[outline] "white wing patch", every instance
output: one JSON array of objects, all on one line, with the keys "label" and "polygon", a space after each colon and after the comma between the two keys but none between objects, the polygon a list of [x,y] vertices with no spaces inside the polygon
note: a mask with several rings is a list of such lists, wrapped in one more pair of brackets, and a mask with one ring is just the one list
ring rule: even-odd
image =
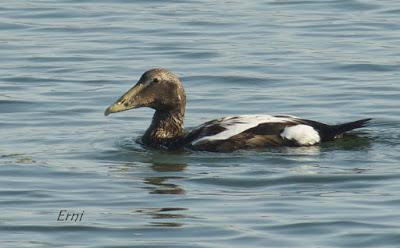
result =
[{"label": "white wing patch", "polygon": [[230,117],[226,117],[221,119],[219,124],[227,130],[223,131],[214,135],[205,136],[192,142],[192,145],[195,145],[199,143],[204,141],[225,140],[246,130],[257,126],[262,123],[282,123],[292,121],[298,117],[291,116],[287,116],[277,117],[269,115],[242,115],[240,116]]},{"label": "white wing patch", "polygon": [[294,126],[286,127],[282,133],[281,132],[281,137],[285,139],[296,141],[299,145],[312,145],[316,144],[320,142],[320,137],[318,132],[312,127],[307,125],[300,124]]}]

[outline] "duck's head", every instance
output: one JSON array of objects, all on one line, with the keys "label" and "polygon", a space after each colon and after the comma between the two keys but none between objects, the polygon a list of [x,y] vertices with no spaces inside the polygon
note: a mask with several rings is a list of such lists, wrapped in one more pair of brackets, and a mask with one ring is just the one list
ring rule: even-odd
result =
[{"label": "duck's head", "polygon": [[113,104],[106,109],[105,114],[106,116],[110,114],[140,107],[149,107],[159,111],[184,111],[186,100],[184,89],[178,77],[168,70],[160,68],[155,68],[145,72],[134,86],[123,95]]}]

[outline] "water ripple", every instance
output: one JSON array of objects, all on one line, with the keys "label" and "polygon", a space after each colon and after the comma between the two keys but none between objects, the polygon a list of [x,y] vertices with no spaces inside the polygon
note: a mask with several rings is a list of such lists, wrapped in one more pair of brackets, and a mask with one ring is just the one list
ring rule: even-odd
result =
[{"label": "water ripple", "polygon": [[[399,247],[399,214],[400,109],[398,73],[400,9],[396,1],[347,0],[233,1],[148,1],[106,0],[13,1],[5,0],[0,7],[0,114],[0,244],[10,247],[266,247]],[[370,125],[339,140],[314,147],[262,149],[221,154],[189,151],[170,152],[148,149],[136,142],[150,124],[153,109],[136,109],[104,118],[104,109],[138,80],[143,71],[156,66],[170,68],[182,78],[187,95],[186,127],[193,127],[211,119],[228,115],[251,114],[292,114],[333,124],[368,117],[374,118]],[[86,212],[82,222],[58,222],[57,215],[61,209]]]}]

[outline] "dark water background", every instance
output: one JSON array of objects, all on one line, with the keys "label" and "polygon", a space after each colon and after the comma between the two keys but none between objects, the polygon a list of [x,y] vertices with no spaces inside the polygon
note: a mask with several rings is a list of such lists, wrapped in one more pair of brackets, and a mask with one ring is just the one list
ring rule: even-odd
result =
[{"label": "dark water background", "polygon": [[[2,0],[0,9],[0,247],[284,247],[400,247],[400,1],[394,0],[224,1],[113,1],[99,0],[20,1]],[[166,67],[179,74],[185,85],[188,99],[186,127],[194,126],[216,117],[238,114],[267,113],[287,113],[331,123],[373,116],[374,120],[370,127],[356,132],[357,136],[316,147],[276,149],[218,154],[197,152],[173,153],[145,150],[133,141],[149,126],[152,112],[147,108],[104,117],[103,110],[132,85],[145,70],[156,66]],[[63,209],[74,212],[85,211],[81,222],[66,223],[57,221],[58,212]]]}]

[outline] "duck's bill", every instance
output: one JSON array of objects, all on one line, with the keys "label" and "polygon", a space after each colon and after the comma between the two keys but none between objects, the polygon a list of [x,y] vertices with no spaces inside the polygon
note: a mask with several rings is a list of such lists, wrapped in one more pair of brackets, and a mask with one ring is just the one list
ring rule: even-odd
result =
[{"label": "duck's bill", "polygon": [[133,87],[122,96],[113,104],[111,105],[105,110],[104,115],[107,116],[112,113],[115,113],[124,111],[138,107],[137,103],[134,100],[142,88],[141,84],[137,84]]},{"label": "duck's bill", "polygon": [[129,109],[127,107],[126,109],[123,105],[116,103],[111,105],[105,110],[104,115],[107,116],[112,113],[115,113],[125,111]]}]

